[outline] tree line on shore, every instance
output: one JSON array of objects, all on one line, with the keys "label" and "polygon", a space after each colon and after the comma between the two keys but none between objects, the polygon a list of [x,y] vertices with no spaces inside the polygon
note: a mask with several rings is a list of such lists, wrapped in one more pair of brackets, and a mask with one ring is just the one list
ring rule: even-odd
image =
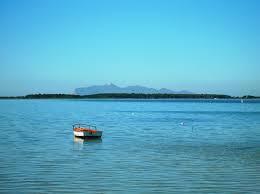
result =
[{"label": "tree line on shore", "polygon": [[0,99],[235,99],[239,98],[246,99],[251,99],[260,98],[260,97],[254,96],[249,95],[241,97],[235,97],[227,95],[219,94],[165,94],[157,93],[153,94],[133,93],[103,93],[99,94],[85,95],[63,94],[32,94],[24,96],[12,96],[0,97]]}]

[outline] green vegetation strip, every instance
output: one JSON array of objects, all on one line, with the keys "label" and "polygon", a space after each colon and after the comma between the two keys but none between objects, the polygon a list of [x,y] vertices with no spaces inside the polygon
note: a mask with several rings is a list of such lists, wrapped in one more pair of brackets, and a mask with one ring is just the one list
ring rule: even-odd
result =
[{"label": "green vegetation strip", "polygon": [[83,95],[84,96],[69,94],[32,94],[24,96],[12,96],[0,97],[0,99],[216,99],[235,99],[239,98],[246,99],[253,99],[260,98],[260,97],[253,96],[233,97],[228,95],[216,94],[158,94],[149,94],[129,93],[101,93],[103,94]]}]

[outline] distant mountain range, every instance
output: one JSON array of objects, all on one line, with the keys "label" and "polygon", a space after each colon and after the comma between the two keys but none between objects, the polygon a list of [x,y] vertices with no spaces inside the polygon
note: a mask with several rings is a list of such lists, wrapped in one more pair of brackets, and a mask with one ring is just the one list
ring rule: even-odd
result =
[{"label": "distant mountain range", "polygon": [[107,84],[103,85],[97,85],[86,87],[76,88],[75,90],[75,94],[80,95],[88,95],[106,93],[132,93],[141,94],[139,93],[146,94],[158,94],[156,93],[165,94],[192,94],[192,92],[184,90],[180,91],[173,91],[169,89],[163,88],[159,89],[159,90],[142,86],[137,85],[135,86],[120,87],[113,84]]}]

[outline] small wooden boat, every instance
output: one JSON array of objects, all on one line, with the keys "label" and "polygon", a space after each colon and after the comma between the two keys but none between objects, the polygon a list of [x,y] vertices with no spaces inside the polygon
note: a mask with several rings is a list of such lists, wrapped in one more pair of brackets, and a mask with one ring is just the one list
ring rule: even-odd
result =
[{"label": "small wooden boat", "polygon": [[101,138],[102,134],[102,131],[98,130],[97,130],[96,126],[92,125],[82,124],[74,124],[73,127],[73,132],[75,137],[88,138]]}]

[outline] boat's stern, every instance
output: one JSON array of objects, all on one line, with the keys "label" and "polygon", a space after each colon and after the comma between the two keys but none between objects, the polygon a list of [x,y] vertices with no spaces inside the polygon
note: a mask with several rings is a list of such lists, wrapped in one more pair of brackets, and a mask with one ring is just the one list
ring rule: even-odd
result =
[{"label": "boat's stern", "polygon": [[87,131],[72,131],[74,132],[74,136],[79,137],[101,137],[102,135],[102,131],[101,131],[95,130],[97,131],[89,131],[91,132]]}]

